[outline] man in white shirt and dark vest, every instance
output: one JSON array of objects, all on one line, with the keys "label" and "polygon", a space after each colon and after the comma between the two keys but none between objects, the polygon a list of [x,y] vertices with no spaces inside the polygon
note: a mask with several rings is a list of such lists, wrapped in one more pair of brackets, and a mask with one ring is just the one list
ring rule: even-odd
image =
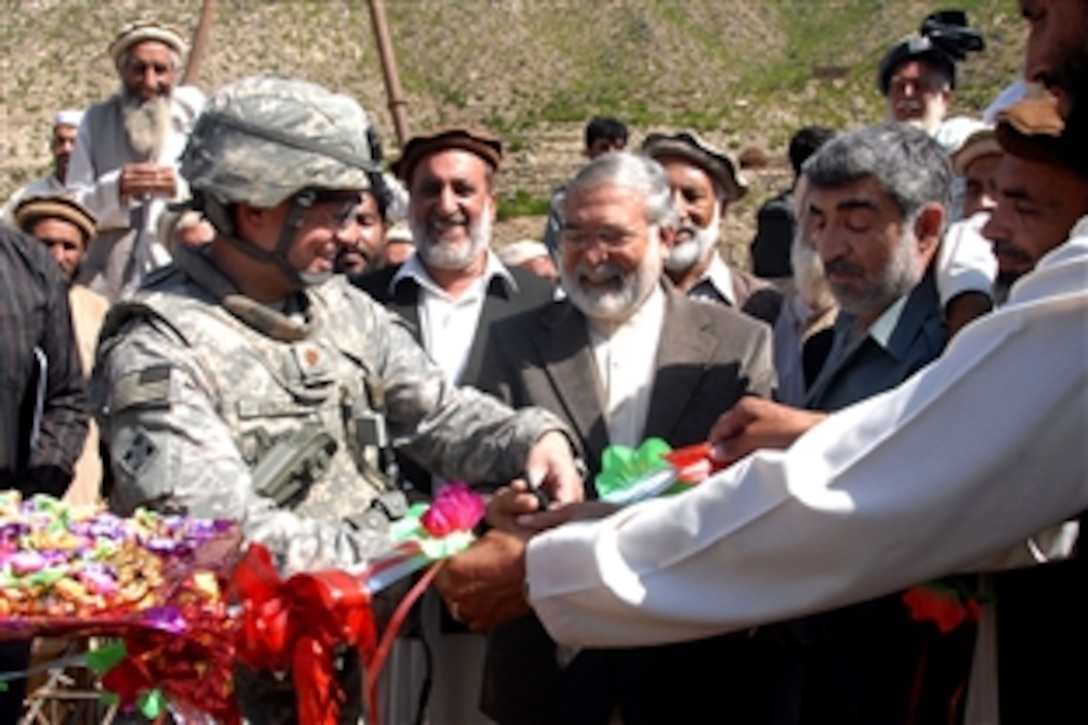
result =
[{"label": "man in white shirt and dark vest", "polygon": [[[490,248],[491,230],[497,209],[496,178],[502,158],[502,141],[485,129],[451,128],[411,138],[392,168],[409,189],[408,223],[418,252],[401,265],[385,268],[352,281],[406,321],[413,335],[437,363],[452,384],[477,385],[480,381],[480,367],[492,322],[550,300],[554,295],[554,286],[526,270],[505,267]],[[468,633],[442,612],[442,636],[437,637],[433,692],[428,713],[433,722],[482,723],[476,702],[483,662],[483,638]],[[396,689],[413,691],[410,698],[396,696],[385,709],[392,720],[411,720],[421,667],[408,667],[414,674],[406,674],[396,656],[390,665]],[[420,494],[434,494],[431,474],[408,458],[398,458],[407,485]],[[426,631],[438,630],[440,600],[424,599],[422,623]]]},{"label": "man in white shirt and dark vest", "polygon": [[643,143],[641,152],[662,164],[668,174],[679,219],[678,235],[664,272],[679,289],[692,298],[729,306],[773,326],[781,308],[782,295],[774,286],[723,262],[718,250],[721,239],[721,223],[729,204],[738,201],[747,193],[747,186],[729,157],[689,131],[673,134],[651,133]]}]

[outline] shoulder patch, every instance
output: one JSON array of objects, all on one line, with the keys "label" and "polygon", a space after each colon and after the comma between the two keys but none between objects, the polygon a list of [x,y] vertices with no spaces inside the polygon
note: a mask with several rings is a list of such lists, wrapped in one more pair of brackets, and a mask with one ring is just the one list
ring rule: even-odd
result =
[{"label": "shoulder patch", "polygon": [[163,364],[126,374],[115,381],[110,400],[110,412],[115,414],[132,407],[152,407],[169,408],[171,401],[172,366]]},{"label": "shoulder patch", "polygon": [[158,452],[158,448],[147,433],[142,429],[138,429],[133,439],[117,460],[117,465],[129,475],[135,477],[139,476],[154,460]]}]

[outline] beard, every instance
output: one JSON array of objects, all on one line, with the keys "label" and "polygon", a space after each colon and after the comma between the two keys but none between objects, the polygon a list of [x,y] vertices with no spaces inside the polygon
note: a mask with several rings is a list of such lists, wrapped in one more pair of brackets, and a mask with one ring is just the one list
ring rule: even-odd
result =
[{"label": "beard", "polygon": [[165,146],[172,128],[171,103],[169,96],[158,96],[145,102],[126,92],[122,99],[122,119],[128,141],[136,153],[147,160],[153,160],[159,157]]},{"label": "beard", "polygon": [[[657,240],[648,246],[644,257],[635,270],[628,273],[612,261],[593,266],[581,263],[572,268],[561,264],[560,275],[561,285],[573,305],[592,321],[616,324],[624,322],[638,310],[660,280],[663,269],[659,232],[655,228],[651,232]],[[608,286],[604,290],[601,285]]]},{"label": "beard", "polygon": [[841,308],[856,317],[875,319],[897,299],[911,291],[922,279],[924,269],[914,253],[914,236],[909,230],[903,234],[891,255],[881,275],[875,279],[867,279],[863,267],[843,258],[824,262],[825,274],[846,274],[860,279],[860,285],[854,286],[838,284],[828,277],[828,282],[833,295]]},{"label": "beard", "polygon": [[947,114],[948,106],[942,97],[938,96],[927,99],[917,98],[902,101],[895,107],[890,115],[890,120],[899,121],[932,135],[942,123]]},{"label": "beard", "polygon": [[478,217],[470,223],[463,214],[452,220],[443,220],[443,224],[467,224],[468,241],[461,243],[449,242],[442,239],[440,234],[434,230],[430,219],[421,222],[411,216],[408,221],[413,237],[416,241],[417,253],[426,266],[449,271],[458,271],[466,268],[486,250],[490,242],[492,230],[492,207],[490,201]]},{"label": "beard", "polygon": [[[678,240],[674,242],[668,258],[663,265],[669,272],[684,272],[690,269],[705,258],[709,250],[715,247],[720,239],[720,205],[715,204],[713,215],[706,228],[699,228],[689,221],[682,224],[678,229]],[[678,241],[681,234],[687,235],[684,241]]]}]

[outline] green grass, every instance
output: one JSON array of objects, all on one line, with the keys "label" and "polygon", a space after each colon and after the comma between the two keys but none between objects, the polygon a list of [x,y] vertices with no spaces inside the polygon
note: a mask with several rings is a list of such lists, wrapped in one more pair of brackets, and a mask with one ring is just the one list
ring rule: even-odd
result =
[{"label": "green grass", "polygon": [[[917,27],[923,15],[943,4],[920,0],[684,0],[397,0],[385,3],[412,132],[447,124],[486,124],[502,136],[512,159],[504,177],[524,194],[504,203],[507,210],[540,209],[550,189],[569,175],[577,162],[582,123],[595,114],[614,114],[630,123],[636,143],[650,130],[690,128],[732,151],[759,144],[778,157],[798,126],[815,123],[844,128],[881,119],[884,105],[873,82],[878,61],[892,43]],[[47,162],[45,141],[53,110],[93,103],[111,94],[117,85],[105,49],[119,26],[136,18],[157,18],[191,34],[201,0],[101,2],[90,0],[57,0],[47,3],[24,3],[9,11],[0,27],[0,123],[11,153],[0,159],[0,197]],[[303,77],[358,97],[386,138],[394,139],[379,64],[364,0],[234,0],[222,2],[200,83],[206,90],[247,74],[270,71]],[[1024,29],[1013,0],[956,0],[988,35],[989,49],[963,66],[955,112],[978,112],[1016,72],[1022,57]],[[842,80],[818,80],[812,72],[821,66],[841,66],[848,72]],[[570,138],[569,153],[558,154],[556,138]],[[541,154],[541,136],[549,137],[551,159]]]},{"label": "green grass", "polygon": [[519,188],[513,195],[501,197],[498,205],[497,216],[500,221],[526,216],[542,216],[548,213],[550,201],[549,197],[534,195],[525,189]]}]

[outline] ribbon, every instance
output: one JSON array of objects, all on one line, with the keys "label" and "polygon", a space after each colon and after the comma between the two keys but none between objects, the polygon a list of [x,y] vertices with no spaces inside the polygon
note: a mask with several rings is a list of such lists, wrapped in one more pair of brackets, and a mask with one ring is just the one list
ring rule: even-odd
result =
[{"label": "ribbon", "polygon": [[290,670],[296,687],[299,721],[307,725],[336,725],[345,695],[336,679],[333,657],[335,648],[340,645],[355,647],[364,663],[371,661],[377,645],[369,594],[360,578],[343,571],[326,571],[297,574],[285,580],[280,577],[267,548],[252,543],[236,570],[234,579],[237,597],[242,603],[241,623],[236,642],[237,659],[255,669]]},{"label": "ribbon", "polygon": [[706,442],[674,450],[664,441],[658,438],[649,438],[636,449],[618,445],[606,447],[602,455],[602,469],[594,480],[600,500],[621,505],[626,505],[664,494],[678,493],[699,482],[719,468],[710,458],[710,446]]},{"label": "ribbon", "polygon": [[[251,668],[291,671],[298,699],[298,719],[304,725],[336,725],[345,695],[335,677],[332,654],[338,646],[356,647],[364,667],[364,689],[371,723],[379,722],[376,696],[378,679],[396,635],[412,605],[430,583],[444,559],[467,548],[473,539],[472,529],[484,515],[483,499],[462,482],[447,485],[430,505],[416,504],[404,518],[391,525],[392,550],[360,570],[301,573],[284,580],[279,575],[267,548],[252,543],[234,573],[235,598],[241,603],[241,620],[236,640],[236,657]],[[372,594],[424,566],[434,564],[399,605],[378,644],[371,604]]]}]

